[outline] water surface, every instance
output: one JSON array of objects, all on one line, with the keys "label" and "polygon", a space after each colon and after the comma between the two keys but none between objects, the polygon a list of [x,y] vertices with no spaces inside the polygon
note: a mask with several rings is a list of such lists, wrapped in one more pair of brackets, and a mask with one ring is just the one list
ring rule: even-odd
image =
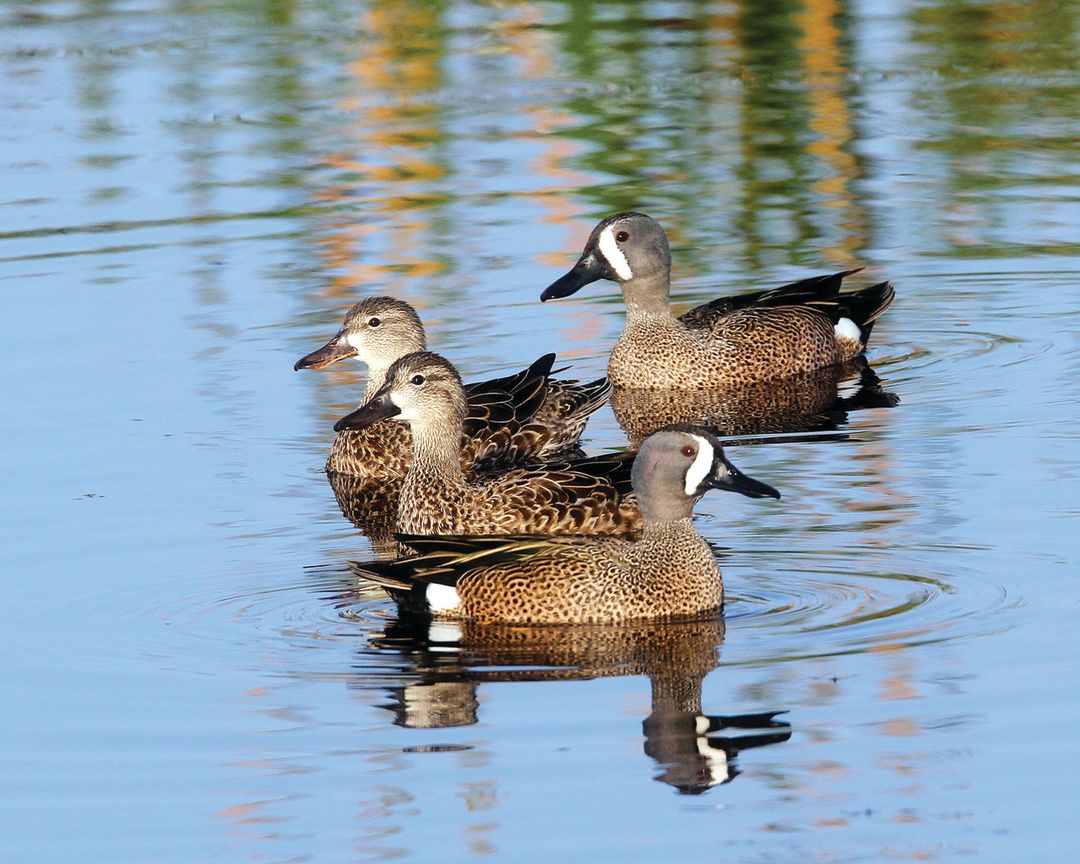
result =
[{"label": "water surface", "polygon": [[[1076,3],[619,3],[65,2],[0,2],[1,283],[6,306],[3,543],[7,649],[3,666],[3,860],[669,860],[705,857],[736,861],[1069,860],[1078,771],[1075,628],[1080,396],[1080,81]],[[869,360],[895,406],[858,407],[807,434],[732,447],[735,464],[784,492],[780,503],[714,495],[701,502],[697,526],[717,547],[731,600],[723,623],[559,636],[405,631],[379,591],[356,594],[341,565],[372,550],[341,511],[321,469],[338,418],[362,392],[361,368],[294,374],[291,363],[333,334],[347,306],[366,293],[389,292],[420,308],[432,347],[451,356],[469,380],[504,373],[554,349],[584,378],[600,375],[623,318],[617,291],[605,282],[541,308],[538,292],[573,263],[596,219],[626,207],[654,214],[671,233],[678,304],[860,266],[857,284],[893,279],[899,299],[875,328]],[[626,446],[625,434],[607,408],[588,427],[591,452]],[[684,724],[699,709],[717,728],[699,737]]]}]

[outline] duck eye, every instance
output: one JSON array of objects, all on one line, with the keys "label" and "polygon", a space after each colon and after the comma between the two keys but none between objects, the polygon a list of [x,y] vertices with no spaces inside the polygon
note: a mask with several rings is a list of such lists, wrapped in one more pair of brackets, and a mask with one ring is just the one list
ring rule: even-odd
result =
[{"label": "duck eye", "polygon": [[629,233],[625,231],[619,231],[616,235],[616,240],[619,242],[624,242],[629,239]]},{"label": "duck eye", "polygon": [[689,458],[695,456],[696,452],[694,447],[690,445],[685,445],[681,451],[683,456]]},{"label": "duck eye", "polygon": [[373,328],[380,326],[381,322],[378,317],[373,317],[368,320],[368,325]]},{"label": "duck eye", "polygon": [[411,383],[418,386],[424,384],[426,378],[422,375],[418,374],[411,377]]}]

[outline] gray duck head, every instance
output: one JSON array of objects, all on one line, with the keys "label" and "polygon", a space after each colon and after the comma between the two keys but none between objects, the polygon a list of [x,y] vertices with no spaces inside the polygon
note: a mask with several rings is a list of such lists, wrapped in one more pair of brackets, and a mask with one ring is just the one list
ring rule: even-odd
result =
[{"label": "gray duck head", "polygon": [[639,281],[656,287],[666,301],[670,285],[671,256],[667,237],[662,227],[651,217],[639,212],[624,212],[606,218],[593,229],[580,259],[571,270],[544,290],[540,298],[542,302],[571,295],[586,285],[599,279],[605,279],[617,282],[621,285]]},{"label": "gray duck head", "polygon": [[346,358],[355,357],[373,368],[384,369],[401,356],[426,349],[424,328],[416,312],[408,303],[386,296],[374,296],[362,300],[350,309],[340,330],[327,344],[297,361],[293,370],[307,368],[320,369]]},{"label": "gray duck head", "polygon": [[770,497],[780,499],[780,493],[771,486],[746,476],[727,459],[719,441],[713,433],[704,427],[679,424],[656,431],[644,441],[633,464],[631,479],[646,523],[668,522],[691,516],[694,504],[709,488],[735,492],[754,498]]}]

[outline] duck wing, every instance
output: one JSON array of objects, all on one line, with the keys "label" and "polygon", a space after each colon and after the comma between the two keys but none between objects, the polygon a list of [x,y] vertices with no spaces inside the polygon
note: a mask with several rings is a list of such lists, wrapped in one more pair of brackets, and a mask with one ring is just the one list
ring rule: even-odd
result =
[{"label": "duck wing", "polygon": [[536,457],[552,437],[552,432],[534,419],[547,397],[548,381],[555,355],[551,353],[539,358],[527,368],[516,374],[466,385],[467,412],[463,430],[463,462],[482,470],[497,467],[507,468]]},{"label": "duck wing", "polygon": [[719,298],[694,308],[680,316],[679,320],[693,329],[711,329],[724,317],[733,312],[753,307],[808,306],[825,310],[835,305],[843,279],[852,274],[858,272],[860,268],[807,278],[772,289]]},{"label": "duck wing", "polygon": [[428,585],[455,586],[462,576],[477,569],[508,563],[515,563],[565,547],[593,542],[595,538],[568,536],[498,535],[436,536],[399,534],[397,540],[414,551],[416,555],[395,560],[349,561],[348,565],[353,574],[382,588],[405,609],[416,612],[430,612],[427,594]]},{"label": "duck wing", "polygon": [[641,517],[632,488],[630,475],[635,453],[618,453],[518,469],[481,482],[484,493],[523,531],[529,533],[545,533],[549,532],[602,534],[634,532],[641,527]]},{"label": "duck wing", "polygon": [[553,434],[544,449],[545,457],[576,446],[590,416],[607,402],[611,394],[612,386],[607,376],[592,381],[582,382],[571,380],[549,379],[546,397],[534,420],[550,429]]}]

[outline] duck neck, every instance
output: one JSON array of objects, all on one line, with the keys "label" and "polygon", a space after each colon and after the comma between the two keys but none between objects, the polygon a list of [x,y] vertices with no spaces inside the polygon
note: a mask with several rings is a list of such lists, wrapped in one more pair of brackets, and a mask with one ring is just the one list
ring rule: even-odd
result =
[{"label": "duck neck", "polygon": [[628,327],[640,323],[670,322],[674,320],[669,305],[669,274],[665,272],[639,276],[621,285],[626,309],[626,319]]},{"label": "duck neck", "polygon": [[644,522],[641,540],[651,542],[667,542],[689,536],[698,537],[697,533],[692,524],[692,517],[688,515],[682,517],[659,520],[650,518],[643,510]]},{"label": "duck neck", "polygon": [[[683,489],[672,480],[662,477],[653,477],[655,486],[646,487],[640,482],[635,483],[638,493],[638,501],[646,531],[651,525],[660,530],[664,526],[690,526],[696,499],[683,494]],[[633,469],[638,470],[639,466],[635,464]]]},{"label": "duck neck", "polygon": [[463,418],[455,418],[456,421],[415,423],[410,424],[413,442],[413,466],[409,473],[409,477],[422,478],[425,483],[438,482],[453,485],[465,485],[466,479],[460,463]]}]

